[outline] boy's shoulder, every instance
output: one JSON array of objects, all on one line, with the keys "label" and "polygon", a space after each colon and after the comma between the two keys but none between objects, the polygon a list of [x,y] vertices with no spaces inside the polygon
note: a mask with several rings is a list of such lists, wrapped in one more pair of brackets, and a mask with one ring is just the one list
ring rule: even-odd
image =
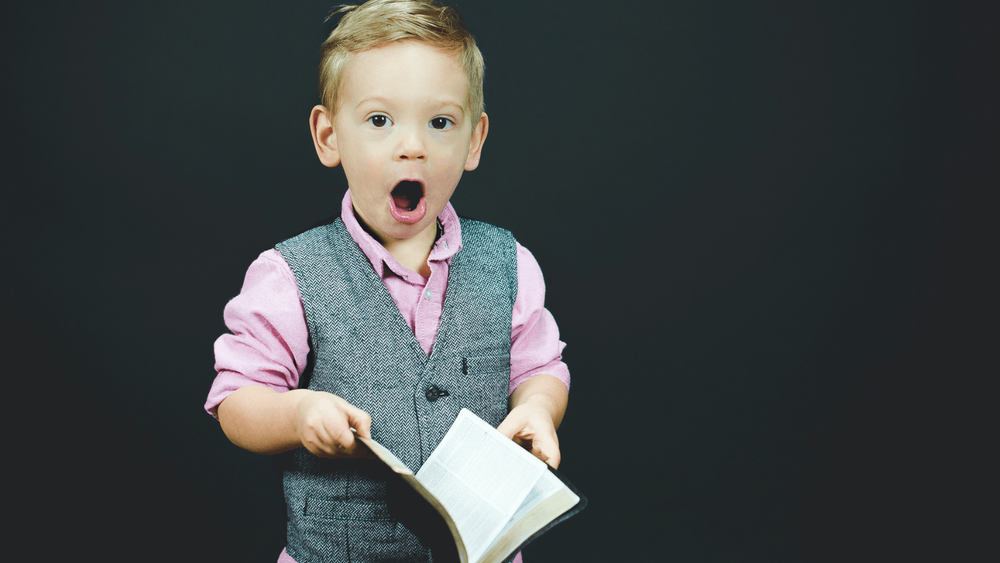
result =
[{"label": "boy's shoulder", "polygon": [[458,216],[460,225],[463,243],[464,244],[468,241],[470,237],[485,237],[505,240],[514,241],[514,236],[510,231],[504,228],[482,221],[463,216]]},{"label": "boy's shoulder", "polygon": [[339,238],[335,232],[339,229],[343,229],[346,236],[350,237],[344,228],[340,216],[336,215],[322,220],[302,231],[275,244],[274,248],[296,271],[296,264],[302,265],[324,260],[330,256],[335,247],[339,246],[335,239]]},{"label": "boy's shoulder", "polygon": [[302,230],[278,243],[276,246],[297,239],[315,236],[329,229],[336,221],[340,219],[340,213],[323,219]]}]

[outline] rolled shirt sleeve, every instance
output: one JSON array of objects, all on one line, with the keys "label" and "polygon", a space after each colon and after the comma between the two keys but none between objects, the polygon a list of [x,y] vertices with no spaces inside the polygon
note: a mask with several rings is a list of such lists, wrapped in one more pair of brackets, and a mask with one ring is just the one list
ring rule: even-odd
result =
[{"label": "rolled shirt sleeve", "polygon": [[307,326],[297,284],[288,265],[276,250],[271,249],[262,253],[249,267],[240,293],[227,304],[224,311],[224,320],[231,333],[220,336],[214,345],[217,375],[204,408],[215,417],[217,407],[231,392],[248,385],[262,385],[281,392],[296,388],[309,351]]},{"label": "rolled shirt sleeve", "polygon": [[534,256],[525,248],[518,243],[517,248],[518,290],[513,309],[512,320],[511,374],[510,393],[522,383],[535,375],[544,374],[552,375],[559,379],[569,388],[570,376],[561,354],[566,344],[560,340],[558,327],[551,313],[544,307],[545,293],[545,285],[541,270]]}]

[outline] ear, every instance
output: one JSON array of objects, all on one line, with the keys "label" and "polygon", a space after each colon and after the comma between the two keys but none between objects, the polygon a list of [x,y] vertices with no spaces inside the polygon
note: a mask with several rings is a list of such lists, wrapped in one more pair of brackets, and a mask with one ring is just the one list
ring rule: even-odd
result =
[{"label": "ear", "polygon": [[474,127],[470,141],[469,151],[464,168],[467,172],[473,170],[478,167],[481,155],[482,148],[488,133],[489,124],[488,115],[484,112]]},{"label": "ear", "polygon": [[317,154],[322,164],[328,167],[336,167],[340,162],[340,157],[336,141],[336,132],[328,112],[323,105],[317,105],[312,109],[309,120],[312,137]]}]

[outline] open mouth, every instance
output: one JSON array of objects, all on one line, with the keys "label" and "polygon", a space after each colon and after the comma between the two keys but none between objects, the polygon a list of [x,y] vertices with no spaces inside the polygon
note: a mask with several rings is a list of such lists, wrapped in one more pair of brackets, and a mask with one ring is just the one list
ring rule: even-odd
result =
[{"label": "open mouth", "polygon": [[411,180],[403,180],[398,183],[391,192],[389,205],[390,213],[395,220],[404,223],[412,224],[420,221],[426,213],[426,201],[424,197],[424,188],[422,182]]},{"label": "open mouth", "polygon": [[394,206],[402,210],[410,212],[415,210],[423,196],[423,187],[419,182],[408,180],[403,180],[396,185],[391,194]]}]

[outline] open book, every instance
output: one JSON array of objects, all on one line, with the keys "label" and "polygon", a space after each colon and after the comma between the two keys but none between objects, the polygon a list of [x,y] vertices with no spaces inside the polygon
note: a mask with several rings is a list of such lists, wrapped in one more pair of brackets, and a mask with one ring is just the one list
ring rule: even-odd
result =
[{"label": "open book", "polygon": [[453,425],[416,475],[388,450],[372,439],[358,438],[435,509],[446,522],[457,549],[457,560],[463,563],[500,563],[510,558],[525,544],[555,524],[582,510],[587,501],[546,465],[468,410],[463,408]]}]

